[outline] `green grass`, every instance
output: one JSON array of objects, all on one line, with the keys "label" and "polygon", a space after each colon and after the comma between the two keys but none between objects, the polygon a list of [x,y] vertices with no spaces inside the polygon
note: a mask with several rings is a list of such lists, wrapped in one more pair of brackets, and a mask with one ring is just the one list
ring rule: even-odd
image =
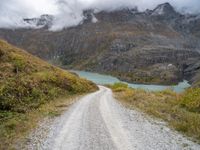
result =
[{"label": "green grass", "polygon": [[[60,116],[64,110],[65,111],[68,107],[68,106],[75,102],[76,98],[77,100],[77,95],[68,96],[70,95],[66,96],[62,97],[64,98],[58,98],[51,101],[47,103],[41,105],[38,108],[31,111],[25,113],[21,113],[10,111],[0,111],[0,139],[0,149],[16,149],[16,144],[20,144],[22,146],[27,142],[26,139],[27,136],[31,130],[37,127],[39,121],[43,120],[45,118],[50,118]],[[17,149],[21,149],[21,147],[20,148]]]},{"label": "green grass", "polygon": [[166,90],[161,92],[148,92],[141,90],[126,88],[125,85],[121,84],[117,84],[108,86],[114,91],[115,94],[117,99],[122,103],[128,107],[132,109],[138,109],[154,117],[163,119],[165,121],[169,123],[169,126],[186,135],[193,138],[195,141],[200,142],[200,104],[200,88],[192,88],[185,91],[184,93],[180,94],[174,93],[174,92],[170,90]]},{"label": "green grass", "polygon": [[[82,94],[94,91],[98,89],[96,85],[89,81],[82,79],[75,75],[51,65],[43,61],[38,58],[31,55],[26,52],[11,45],[5,42],[0,40],[0,149],[10,149],[15,141],[30,130],[34,126],[36,126],[37,122],[46,115],[40,115],[46,112],[50,116],[56,116],[60,114],[54,109],[49,110],[48,104],[51,104],[55,109],[55,104],[57,104],[59,98],[63,97],[71,97]],[[65,98],[65,102],[69,101]],[[42,113],[40,112],[42,107]]]}]

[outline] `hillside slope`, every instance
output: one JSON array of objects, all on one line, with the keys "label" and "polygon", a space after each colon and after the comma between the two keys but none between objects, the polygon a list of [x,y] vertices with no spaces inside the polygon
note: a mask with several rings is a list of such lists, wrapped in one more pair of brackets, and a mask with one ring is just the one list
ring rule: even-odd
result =
[{"label": "hillside slope", "polygon": [[74,75],[53,66],[48,64],[45,62],[33,56],[22,50],[12,46],[3,41],[0,41],[0,100],[1,98],[0,105],[0,110],[24,111],[28,110],[32,108],[37,108],[41,104],[52,99],[61,95],[68,94],[76,94],[80,93],[89,92],[96,89],[96,86],[92,83],[83,79],[81,79]]},{"label": "hillside slope", "polygon": [[[0,40],[0,149],[13,149],[13,146],[17,140],[20,140],[25,137],[28,132],[37,125],[38,122],[46,117],[51,116],[58,115],[60,110],[68,106],[72,100],[69,98],[94,91],[98,89],[96,85],[89,81],[82,79],[75,75],[63,70],[53,66],[43,61],[38,58],[31,55],[26,52],[11,45],[4,41]],[[61,108],[58,108],[59,104]],[[18,142],[21,144],[23,142]]]}]

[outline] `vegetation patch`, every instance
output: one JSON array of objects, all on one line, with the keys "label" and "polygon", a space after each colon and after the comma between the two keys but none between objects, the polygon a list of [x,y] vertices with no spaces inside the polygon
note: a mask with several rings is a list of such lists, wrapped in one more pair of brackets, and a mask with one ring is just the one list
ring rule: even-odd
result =
[{"label": "vegetation patch", "polygon": [[[179,83],[180,79],[174,77],[176,76],[173,73],[169,72],[159,71],[162,73],[157,74],[153,74],[156,71],[153,71],[147,68],[142,68],[144,69],[138,69],[133,72],[122,72],[112,71],[107,73],[114,75],[113,76],[117,77],[123,81],[131,82],[135,83],[152,84],[169,85],[175,85]],[[153,73],[149,73],[152,72],[154,72]]]},{"label": "vegetation patch", "polygon": [[149,92],[142,90],[134,89],[126,87],[124,84],[118,83],[113,85],[109,85],[109,86],[113,91],[115,94],[117,99],[121,102],[128,107],[132,109],[138,109],[150,115],[155,117],[160,118],[169,123],[170,126],[178,131],[183,133],[190,137],[192,137],[195,141],[200,142],[200,104],[200,89],[198,88],[192,88],[185,91],[184,93],[180,94],[174,93],[174,92],[170,90],[166,90],[161,92]]},{"label": "vegetation patch", "polygon": [[183,95],[181,102],[181,105],[190,111],[200,113],[200,88],[196,88],[192,89],[193,88],[189,89],[188,88],[187,94]]},{"label": "vegetation patch", "polygon": [[52,117],[57,116],[61,113],[56,109],[60,108],[55,106],[59,101],[60,98],[64,98],[65,101],[64,106],[68,102],[67,98],[86,93],[94,91],[98,89],[96,85],[91,82],[84,79],[79,78],[78,76],[53,66],[43,61],[38,58],[33,56],[22,50],[12,46],[5,42],[0,40],[0,107],[0,149],[11,149],[16,140],[23,136],[31,129],[36,126],[37,122],[46,115]]}]

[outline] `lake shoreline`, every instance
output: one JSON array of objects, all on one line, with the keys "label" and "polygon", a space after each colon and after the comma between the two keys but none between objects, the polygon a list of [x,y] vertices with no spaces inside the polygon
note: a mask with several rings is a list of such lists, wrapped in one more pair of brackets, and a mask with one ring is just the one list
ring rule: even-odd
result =
[{"label": "lake shoreline", "polygon": [[142,89],[146,91],[161,91],[165,90],[170,89],[175,92],[179,93],[184,92],[187,88],[191,87],[187,80],[183,80],[183,81],[176,85],[164,85],[146,84],[139,84],[126,82],[121,80],[117,78],[112,76],[113,75],[107,75],[96,73],[86,71],[72,70],[68,70],[71,72],[75,73],[81,77],[91,81],[97,84],[103,85],[108,84],[113,84],[118,82],[122,82],[123,83],[128,84],[129,87],[138,89]]}]

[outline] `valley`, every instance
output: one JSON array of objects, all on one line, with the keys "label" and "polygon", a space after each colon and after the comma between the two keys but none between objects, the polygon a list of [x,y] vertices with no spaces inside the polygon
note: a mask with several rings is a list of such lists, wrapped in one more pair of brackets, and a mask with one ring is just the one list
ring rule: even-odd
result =
[{"label": "valley", "polygon": [[[52,20],[47,17],[42,16],[42,22],[39,20],[38,24],[43,24],[42,28],[36,29],[0,29],[0,37],[15,45],[25,49],[29,52],[56,65],[64,67],[68,69],[84,70],[94,72],[110,74],[126,81],[137,83],[170,85],[175,84],[185,79],[195,86],[199,84],[200,75],[199,71],[200,65],[200,55],[199,51],[200,47],[200,31],[199,27],[200,20],[198,15],[186,15],[178,13],[169,3],[165,3],[158,6],[153,10],[148,10],[140,13],[137,9],[123,9],[110,12],[103,11],[95,13],[93,10],[86,10],[83,14],[86,18],[77,26],[68,28],[58,31],[49,31],[48,28],[51,24],[48,22]],[[162,8],[163,12],[159,14],[155,13]],[[93,22],[94,16],[97,21]],[[45,23],[45,18],[47,19]]]},{"label": "valley", "polygon": [[[46,5],[41,10],[52,4],[51,9],[57,7],[54,11],[50,10],[36,13],[40,7],[30,6],[35,8],[21,12],[24,5],[22,0],[15,5],[6,5],[14,2],[2,1],[0,7],[4,11],[0,12],[0,150],[104,150],[200,150],[200,140],[200,14],[183,11],[167,2],[150,9],[143,9],[139,7],[118,7],[110,9],[96,8],[76,5],[79,1],[62,0],[55,3],[42,1],[41,6]],[[5,11],[4,7],[9,9]]]}]

